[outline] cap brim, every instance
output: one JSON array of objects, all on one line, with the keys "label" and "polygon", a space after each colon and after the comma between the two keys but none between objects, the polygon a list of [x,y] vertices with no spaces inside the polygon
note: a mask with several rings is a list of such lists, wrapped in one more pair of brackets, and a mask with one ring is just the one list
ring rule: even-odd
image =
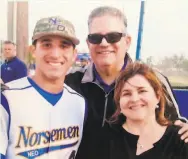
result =
[{"label": "cap brim", "polygon": [[73,41],[71,42],[75,45],[78,45],[80,43],[79,39],[78,39],[74,37],[68,36],[64,34],[58,32],[48,33],[44,32],[46,33],[39,33],[33,36],[32,39],[33,42],[36,40],[41,38],[45,36],[51,35],[55,35],[60,36],[71,41]]}]

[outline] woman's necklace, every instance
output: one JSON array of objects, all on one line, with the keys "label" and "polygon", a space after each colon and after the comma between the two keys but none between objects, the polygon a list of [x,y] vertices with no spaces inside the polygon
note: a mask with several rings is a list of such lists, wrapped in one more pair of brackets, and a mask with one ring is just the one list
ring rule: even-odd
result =
[{"label": "woman's necklace", "polygon": [[[143,146],[145,145],[141,144],[138,140],[137,144],[137,148],[141,150],[145,147]],[[128,132],[131,132],[127,124],[123,124],[125,125],[123,126],[126,130],[127,129]]]},{"label": "woman's necklace", "polygon": [[144,145],[138,142],[137,145],[138,150],[139,149],[143,149],[144,147]]}]

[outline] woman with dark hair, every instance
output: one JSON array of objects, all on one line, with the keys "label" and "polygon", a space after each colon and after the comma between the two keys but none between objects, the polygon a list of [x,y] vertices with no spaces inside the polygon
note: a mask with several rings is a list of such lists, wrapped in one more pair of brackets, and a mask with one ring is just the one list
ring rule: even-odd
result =
[{"label": "woman with dark hair", "polygon": [[117,80],[114,97],[115,101],[117,107],[115,112],[110,121],[110,129],[111,133],[106,142],[110,143],[109,144],[108,155],[109,155],[108,159],[188,159],[188,144],[184,143],[180,138],[178,134],[179,127],[172,124],[172,122],[166,119],[164,114],[166,101],[165,92],[160,81],[157,77],[152,69],[146,65],[138,62],[134,63],[129,65],[126,70],[122,72]]}]

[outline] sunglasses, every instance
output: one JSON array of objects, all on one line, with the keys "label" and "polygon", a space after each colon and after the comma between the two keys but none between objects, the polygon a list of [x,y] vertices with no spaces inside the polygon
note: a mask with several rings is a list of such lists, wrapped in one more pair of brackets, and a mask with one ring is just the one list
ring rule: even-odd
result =
[{"label": "sunglasses", "polygon": [[88,37],[88,41],[93,44],[99,44],[101,43],[103,38],[105,38],[108,43],[115,43],[120,41],[121,37],[126,36],[126,34],[124,33],[114,32],[112,32],[104,35],[95,33],[96,34],[89,34]]}]

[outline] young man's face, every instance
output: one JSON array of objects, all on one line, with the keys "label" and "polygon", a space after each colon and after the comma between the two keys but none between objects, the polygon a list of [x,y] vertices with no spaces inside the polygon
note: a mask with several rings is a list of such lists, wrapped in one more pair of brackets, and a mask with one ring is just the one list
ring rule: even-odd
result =
[{"label": "young man's face", "polygon": [[[126,36],[122,36],[117,42],[113,43],[108,42],[104,37],[101,42],[102,43],[96,44],[91,43],[87,38],[87,43],[89,48],[92,59],[97,68],[104,68],[110,66],[120,67],[123,65],[126,52],[128,49],[130,45],[131,39],[127,34]],[[113,32],[120,33],[124,33],[126,29],[122,21],[118,18],[113,16],[105,15],[106,16],[102,16],[94,18],[91,23],[89,27],[89,34],[95,34],[106,35],[109,33],[115,33]]]},{"label": "young man's face", "polygon": [[41,76],[50,80],[56,80],[64,78],[69,68],[70,68],[74,61],[76,57],[76,50],[71,42],[59,36],[46,36],[37,40],[36,46],[34,50],[34,55],[36,59],[36,76]]},{"label": "young man's face", "polygon": [[3,54],[5,58],[5,59],[9,59],[15,56],[16,56],[16,47],[12,44],[4,44],[3,47]]}]

